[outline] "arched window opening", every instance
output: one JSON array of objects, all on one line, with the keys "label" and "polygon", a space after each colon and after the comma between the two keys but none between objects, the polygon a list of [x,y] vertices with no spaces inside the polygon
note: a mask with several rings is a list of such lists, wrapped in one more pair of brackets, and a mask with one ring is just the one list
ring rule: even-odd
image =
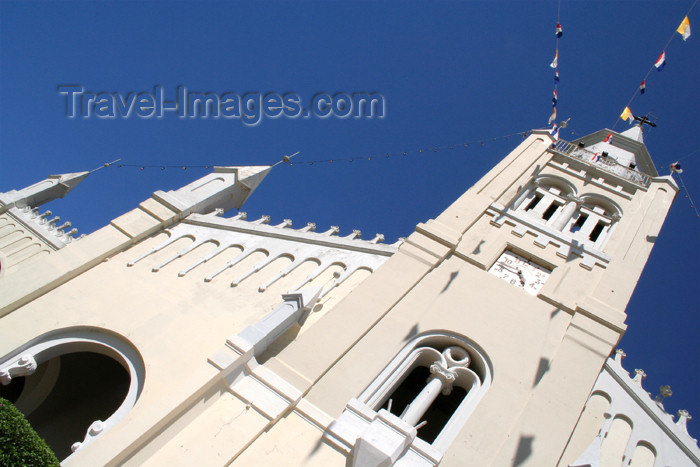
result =
[{"label": "arched window opening", "polygon": [[[433,443],[461,402],[467,394],[466,390],[460,387],[454,387],[448,396],[441,392],[430,406],[422,418],[426,423],[418,429],[418,437],[429,443]],[[399,385],[382,407],[393,414],[400,418],[404,417],[412,401],[414,401],[431,376],[429,369],[423,366],[414,368],[404,381]]]},{"label": "arched window opening", "polygon": [[403,349],[359,398],[375,411],[384,409],[411,425],[417,428],[419,438],[444,452],[457,434],[490,384],[491,376],[490,366],[483,354],[473,343],[460,336],[439,332],[417,337]]},{"label": "arched window opening", "polygon": [[545,220],[549,220],[553,215],[562,205],[562,204],[556,201],[555,201],[543,212],[542,217]]},{"label": "arched window opening", "polygon": [[560,230],[563,225],[561,218],[564,216],[571,216],[571,209],[566,209],[567,203],[569,205],[575,194],[575,188],[563,180],[556,177],[548,176],[543,176],[534,180],[529,187],[524,190],[513,203],[512,209],[526,213],[531,216],[540,221],[544,221],[544,224]]},{"label": "arched window opening", "polygon": [[584,196],[580,201],[580,205],[577,212],[570,218],[568,229],[573,238],[584,244],[599,250],[603,248],[613,229],[616,222],[620,220],[620,210],[610,202],[598,197]]},{"label": "arched window opening", "polygon": [[[97,420],[106,420],[118,409],[128,392],[130,379],[127,371],[119,362],[108,356],[92,352],[75,352],[61,355],[39,365],[36,372],[12,381],[13,402],[26,417],[37,433],[44,439],[60,460],[72,454],[71,445],[77,441],[82,441],[90,425]],[[58,367],[58,372],[52,371],[51,366]]]},{"label": "arched window opening", "polygon": [[59,459],[64,460],[115,424],[132,408],[140,394],[145,374],[143,362],[136,350],[117,336],[98,330],[81,328],[57,331],[38,338],[0,360],[0,395],[13,402],[41,437],[45,439]]},{"label": "arched window opening", "polygon": [[575,233],[579,231],[584,224],[588,217],[587,215],[583,213],[579,213],[575,221],[571,227],[569,232]]},{"label": "arched window opening", "polygon": [[542,195],[537,193],[536,192],[530,201],[527,205],[524,210],[527,211],[533,210],[542,199]]},{"label": "arched window opening", "polygon": [[591,232],[589,236],[589,240],[593,242],[595,242],[599,237],[605,225],[604,223],[599,220]]}]

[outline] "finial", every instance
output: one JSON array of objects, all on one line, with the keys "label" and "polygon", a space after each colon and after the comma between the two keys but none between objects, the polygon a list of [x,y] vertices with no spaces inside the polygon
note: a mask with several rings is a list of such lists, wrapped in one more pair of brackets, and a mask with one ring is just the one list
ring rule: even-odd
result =
[{"label": "finial", "polygon": [[678,419],[675,424],[676,425],[680,427],[687,433],[687,421],[691,420],[693,418],[692,417],[687,410],[682,409],[677,412]]},{"label": "finial", "polygon": [[214,217],[219,217],[223,216],[224,212],[225,212],[224,209],[220,208],[216,208],[209,214],[207,215]]},{"label": "finial", "polygon": [[661,408],[663,409],[663,400],[667,397],[671,397],[672,395],[672,391],[670,385],[662,385],[659,389],[660,393],[655,399],[656,404]]},{"label": "finial", "polygon": [[352,233],[344,238],[352,240],[361,237],[361,231],[357,229],[353,229]]},{"label": "finial", "polygon": [[290,219],[284,219],[283,222],[275,226],[275,227],[280,228],[284,228],[291,227],[292,225],[292,220]]},{"label": "finial", "polygon": [[626,354],[623,349],[618,348],[615,351],[614,361],[621,365],[622,365],[622,359],[626,358]]},{"label": "finial", "polygon": [[385,239],[384,235],[378,232],[372,240],[370,240],[370,243],[376,244],[380,242],[383,242]]},{"label": "finial", "polygon": [[302,228],[297,231],[302,232],[315,231],[316,227],[316,224],[312,222],[308,222],[305,227]]},{"label": "finial", "polygon": [[394,244],[390,245],[397,248],[400,247],[406,240],[406,238],[404,237],[399,237],[397,241]]},{"label": "finial", "polygon": [[241,211],[235,216],[231,218],[234,220],[245,220],[247,217],[247,213],[242,211]]},{"label": "finial", "polygon": [[339,226],[330,226],[330,229],[327,231],[322,233],[321,235],[328,236],[337,235],[339,232]]},{"label": "finial", "polygon": [[635,369],[634,371],[635,375],[633,379],[633,381],[637,383],[641,388],[642,386],[642,382],[646,377],[647,376],[643,369]]},{"label": "finial", "polygon": [[268,224],[270,221],[270,216],[268,215],[264,215],[259,219],[257,220],[252,222],[252,224]]}]

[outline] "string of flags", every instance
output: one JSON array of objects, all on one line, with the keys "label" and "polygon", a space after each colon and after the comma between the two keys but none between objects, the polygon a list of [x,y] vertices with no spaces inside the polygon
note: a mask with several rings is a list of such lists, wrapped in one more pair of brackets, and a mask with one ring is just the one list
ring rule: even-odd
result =
[{"label": "string of flags", "polygon": [[693,200],[681,176],[680,175],[683,171],[678,161],[677,161],[669,165],[671,173],[676,175],[679,182],[682,188],[685,193],[685,198],[689,200],[690,206],[695,212],[696,218],[700,219],[700,213]]},{"label": "string of flags", "polygon": [[678,27],[674,32],[659,56],[650,68],[646,75],[635,91],[632,97],[624,109],[618,120],[622,119],[627,121],[631,124],[634,120],[634,116],[629,108],[637,94],[644,95],[646,92],[646,85],[653,68],[660,72],[664,69],[667,63],[667,50],[677,32],[682,37],[683,41],[687,41],[691,34],[689,15],[698,0],[696,0]]},{"label": "string of flags", "polygon": [[558,139],[558,129],[556,124],[558,97],[558,86],[560,79],[558,69],[559,47],[559,40],[563,34],[563,29],[560,22],[561,0],[558,4],[557,22],[555,30],[555,36],[556,40],[555,49],[555,55],[553,60],[549,66],[554,69],[554,86],[552,102],[552,113],[548,121],[548,125],[553,125],[551,131],[552,136],[556,139]]},{"label": "string of flags", "polygon": [[558,89],[558,84],[560,80],[558,70],[558,57],[559,47],[558,43],[560,38],[562,37],[563,31],[560,23],[558,22],[555,30],[557,46],[556,44],[555,58],[549,66],[554,69],[554,86],[552,102],[552,106],[553,110],[548,122],[549,125],[552,125],[555,121],[557,117]]},{"label": "string of flags", "polygon": [[[457,144],[444,145],[427,148],[396,152],[379,153],[366,156],[344,157],[293,162],[290,160],[282,160],[289,165],[307,165],[309,166],[320,163],[329,163],[379,160],[390,158],[403,157],[413,154],[419,154],[436,153],[439,151],[461,149],[472,147],[482,147],[489,143],[501,140],[508,140],[512,137],[520,137],[525,138],[529,135],[529,131],[525,131],[479,140],[475,140]],[[203,165],[181,165],[147,164],[115,163],[116,161],[109,165],[119,168],[134,168],[144,171],[147,169],[159,169],[162,171],[169,169],[187,170],[188,169],[212,169],[217,164]],[[561,125],[566,128],[566,122]]]}]

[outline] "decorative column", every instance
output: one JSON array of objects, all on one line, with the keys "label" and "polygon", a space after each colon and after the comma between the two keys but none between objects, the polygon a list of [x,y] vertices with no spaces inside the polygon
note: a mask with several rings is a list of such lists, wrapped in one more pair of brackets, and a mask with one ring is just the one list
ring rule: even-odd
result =
[{"label": "decorative column", "polygon": [[431,364],[430,369],[431,375],[427,384],[414,400],[407,406],[401,419],[407,423],[414,426],[418,423],[441,392],[445,395],[449,395],[457,376],[454,369],[459,368],[467,368],[470,363],[470,358],[468,353],[460,347],[452,346],[444,350],[442,354],[444,361],[438,360]]},{"label": "decorative column", "polygon": [[535,193],[536,189],[539,185],[536,181],[532,181],[529,186],[527,184],[522,192],[517,198],[515,202],[513,203],[512,208],[514,210],[518,209],[527,198],[531,194]]},{"label": "decorative column", "polygon": [[552,224],[552,228],[558,231],[562,231],[562,230],[569,222],[572,218],[578,208],[582,204],[582,200],[572,195],[567,195],[567,201],[563,208],[561,213],[557,217],[556,221]]}]

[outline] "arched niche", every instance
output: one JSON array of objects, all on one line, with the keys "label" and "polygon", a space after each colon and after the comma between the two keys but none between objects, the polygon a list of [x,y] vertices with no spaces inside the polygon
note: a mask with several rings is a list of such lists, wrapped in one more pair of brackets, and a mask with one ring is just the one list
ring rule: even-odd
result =
[{"label": "arched niche", "polygon": [[[418,431],[418,437],[444,453],[455,438],[478,403],[490,386],[493,376],[492,366],[485,352],[475,343],[463,336],[445,331],[433,331],[418,335],[407,344],[363,392],[358,399],[375,411],[384,409],[412,424],[427,421]],[[417,401],[425,397],[426,380],[442,380],[447,374],[451,387],[448,392],[443,380],[439,394],[423,414],[419,409],[417,417],[411,417],[411,411],[416,411]]]},{"label": "arched niche", "polygon": [[0,375],[3,384],[0,388],[0,394],[12,401],[27,418],[39,435],[46,440],[59,459],[64,460],[121,420],[136,403],[144,384],[145,368],[142,358],[134,346],[123,337],[109,331],[95,328],[80,327],[57,330],[38,337],[0,359]]}]

